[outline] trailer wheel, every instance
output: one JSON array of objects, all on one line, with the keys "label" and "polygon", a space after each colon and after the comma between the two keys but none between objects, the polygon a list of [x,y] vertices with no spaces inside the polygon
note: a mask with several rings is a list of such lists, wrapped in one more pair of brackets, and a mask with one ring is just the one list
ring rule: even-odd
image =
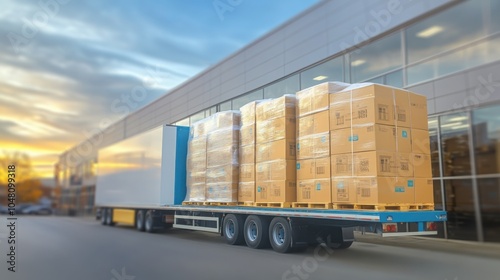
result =
[{"label": "trailer wheel", "polygon": [[265,217],[258,216],[254,215],[249,215],[246,219],[244,226],[244,235],[245,241],[248,247],[252,248],[257,249],[265,248],[270,246],[269,237],[269,220]]},{"label": "trailer wheel", "polygon": [[101,210],[101,223],[102,225],[106,225],[107,223],[107,209],[103,208]]},{"label": "trailer wheel", "polygon": [[144,210],[137,210],[136,213],[136,229],[139,231],[145,231],[145,215]]},{"label": "trailer wheel", "polygon": [[107,210],[106,219],[106,225],[113,226],[114,226],[115,223],[113,221],[113,210],[112,208],[108,208]]},{"label": "trailer wheel", "polygon": [[147,210],[146,214],[145,215],[145,225],[144,227],[146,232],[151,233],[153,233],[155,230],[155,222],[152,210]]},{"label": "trailer wheel", "polygon": [[288,253],[292,251],[291,240],[292,242],[292,230],[289,223],[285,218],[281,217],[274,217],[270,224],[269,231],[269,237],[271,245],[276,252],[283,253]]},{"label": "trailer wheel", "polygon": [[244,236],[243,229],[244,225],[243,218],[239,215],[229,214],[225,216],[223,224],[223,233],[225,237],[227,243],[231,245],[238,245],[243,244],[244,240]]}]

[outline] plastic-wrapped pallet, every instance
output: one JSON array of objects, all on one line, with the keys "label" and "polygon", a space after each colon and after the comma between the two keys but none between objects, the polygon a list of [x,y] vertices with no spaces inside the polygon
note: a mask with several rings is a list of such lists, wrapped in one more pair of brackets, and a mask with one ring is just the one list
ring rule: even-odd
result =
[{"label": "plastic-wrapped pallet", "polygon": [[[331,191],[330,172],[331,168],[330,151],[330,126],[329,105],[330,95],[342,90],[350,85],[349,84],[338,82],[325,82],[297,92],[297,104],[296,108],[297,120],[297,162],[296,166],[297,172],[297,203],[319,203],[327,205],[331,202]],[[300,207],[301,205],[294,205]]]},{"label": "plastic-wrapped pallet", "polygon": [[185,201],[194,202],[204,202],[206,199],[205,192],[206,180],[207,158],[207,133],[206,128],[210,126],[211,119],[204,119],[192,124],[190,131],[190,137],[188,141],[187,168],[187,192]]}]

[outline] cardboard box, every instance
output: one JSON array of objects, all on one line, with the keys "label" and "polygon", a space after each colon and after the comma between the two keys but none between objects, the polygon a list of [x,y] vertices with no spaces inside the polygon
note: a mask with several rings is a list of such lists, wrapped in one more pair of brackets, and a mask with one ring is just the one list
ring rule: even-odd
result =
[{"label": "cardboard box", "polygon": [[407,153],[398,153],[396,154],[397,166],[397,176],[408,177],[414,177],[413,157],[412,159],[413,154]]},{"label": "cardboard box", "polygon": [[256,145],[247,145],[245,146],[240,146],[239,151],[239,160],[240,164],[255,164],[256,159],[255,154]]},{"label": "cardboard box", "polygon": [[227,183],[235,183],[239,182],[239,169],[238,165],[237,165],[227,164],[229,165],[224,165],[215,167],[211,167],[207,168],[206,173],[206,180],[207,184],[216,183],[226,182]]},{"label": "cardboard box", "polygon": [[206,191],[206,202],[238,202],[238,182],[229,182],[231,183],[223,182],[213,183],[207,184]]},{"label": "cardboard box", "polygon": [[253,182],[256,180],[255,171],[255,167],[256,169],[255,163],[251,163],[249,164],[240,164],[239,169],[239,181],[242,182]]},{"label": "cardboard box", "polygon": [[348,128],[331,131],[331,149],[330,147],[331,154],[340,154],[348,152],[376,151],[387,151],[396,152],[396,128],[393,126],[374,124],[376,125],[355,126]]},{"label": "cardboard box", "polygon": [[315,134],[311,135],[302,137],[297,139],[297,159],[305,159],[314,158],[325,157],[330,155],[330,132],[325,132],[327,133]]},{"label": "cardboard box", "polygon": [[274,141],[282,139],[292,139],[296,138],[296,119],[293,117],[288,117],[286,118],[276,118],[264,121],[258,121],[256,125],[257,132],[256,139],[257,143],[265,143]]},{"label": "cardboard box", "polygon": [[282,180],[296,181],[296,164],[295,160],[272,160],[274,161],[269,161],[257,163],[255,167],[256,171],[256,180],[259,181]]},{"label": "cardboard box", "polygon": [[362,152],[354,153],[354,166],[355,176],[397,176],[396,154],[392,152],[374,151],[368,152]]},{"label": "cardboard box", "polygon": [[332,195],[331,194],[331,189],[330,177],[325,179],[302,180],[298,181],[297,192],[297,202],[322,203],[330,203]]},{"label": "cardboard box", "polygon": [[396,152],[401,153],[411,153],[412,151],[412,138],[411,129],[405,127],[397,126],[399,127],[395,127],[396,133],[395,131],[396,137],[396,142],[397,140],[396,147]]},{"label": "cardboard box", "polygon": [[432,167],[431,156],[429,155],[412,153],[411,155],[412,163],[414,171],[414,177],[417,178],[432,178]]},{"label": "cardboard box", "polygon": [[411,128],[419,129],[428,130],[428,121],[427,104],[427,100],[426,96],[421,95],[413,93],[409,93],[410,102],[411,124]]},{"label": "cardboard box", "polygon": [[256,105],[256,118],[257,122],[261,121],[265,121],[276,118],[295,118],[295,114],[296,98],[294,95],[282,95],[284,96],[274,99],[264,100]]},{"label": "cardboard box", "polygon": [[299,117],[297,121],[297,138],[317,134],[329,132],[330,128],[329,121],[330,121],[329,116],[329,110],[314,113],[306,116]]},{"label": "cardboard box", "polygon": [[[209,117],[209,118],[213,119],[213,127],[206,128],[207,134],[209,134],[214,131],[221,129],[225,129],[229,128],[238,127],[240,126],[241,116],[240,112],[238,111],[222,111],[224,112],[219,112]],[[206,123],[209,124],[209,122]]]},{"label": "cardboard box", "polygon": [[411,128],[411,117],[410,113],[411,109],[409,96],[410,92],[404,90],[398,89],[393,89],[394,91],[395,108],[394,109],[396,123],[394,124],[399,127]]},{"label": "cardboard box", "polygon": [[400,205],[401,204],[413,204],[415,192],[414,189],[414,178],[398,177],[367,177],[363,178],[359,178],[353,179],[357,188],[357,203],[369,205],[384,204]]},{"label": "cardboard box", "polygon": [[251,182],[240,182],[238,185],[238,202],[255,202],[255,192],[256,188],[255,181]]},{"label": "cardboard box", "polygon": [[296,191],[297,193],[296,181],[278,180],[280,181],[261,181],[256,182],[257,187],[256,198],[256,202],[296,202]]},{"label": "cardboard box", "polygon": [[415,184],[414,188],[415,194],[415,203],[418,204],[434,204],[434,191],[433,182],[432,178],[415,178]]},{"label": "cardboard box", "polygon": [[188,171],[187,178],[187,183],[190,185],[205,184],[207,179],[206,172],[206,170],[199,170],[201,171],[195,170],[197,171]]},{"label": "cardboard box", "polygon": [[207,156],[206,152],[202,152],[204,153],[200,153],[188,154],[187,161],[187,166],[188,170],[192,170],[196,169],[201,170],[205,170],[207,166]]},{"label": "cardboard box", "polygon": [[239,154],[239,150],[238,147],[232,146],[227,146],[229,147],[220,148],[212,150],[207,151],[207,166],[208,168],[230,164],[238,164],[239,162],[238,158]]},{"label": "cardboard box", "polygon": [[340,103],[344,103],[349,102],[352,100],[357,100],[377,97],[388,100],[393,101],[393,88],[385,85],[369,83],[359,83],[357,84],[353,84],[334,94],[330,94],[330,108],[333,104]]},{"label": "cardboard box", "polygon": [[298,160],[296,164],[297,180],[298,181],[316,179],[329,179],[331,175],[331,161],[330,157],[325,157],[321,158],[301,160]]},{"label": "cardboard box", "polygon": [[261,162],[279,159],[296,160],[296,144],[295,139],[283,139],[281,140],[275,141],[267,143],[261,143],[256,145],[256,162]]},{"label": "cardboard box", "polygon": [[354,154],[352,153],[345,153],[347,154],[342,154],[332,155],[331,158],[331,176],[334,177],[341,176],[339,177],[350,176],[354,176],[355,174],[354,165],[353,167]]},{"label": "cardboard box", "polygon": [[345,83],[339,82],[328,82],[320,84],[304,89],[296,93],[297,101],[296,112],[297,116],[303,116],[320,111],[324,110],[328,110],[330,101],[329,100],[329,95],[337,92],[342,90],[350,85]]},{"label": "cardboard box", "polygon": [[237,127],[230,127],[213,131],[208,134],[207,139],[207,151],[209,151],[220,148],[224,148],[230,146],[239,146],[239,137],[240,133],[239,130],[239,126]]},{"label": "cardboard box", "polygon": [[186,201],[195,202],[202,202],[206,201],[206,183],[204,182],[205,183],[193,184],[187,186],[187,190]]},{"label": "cardboard box", "polygon": [[356,187],[354,183],[354,179],[351,177],[332,177],[331,181],[332,189],[332,197],[331,199],[333,203],[357,203],[356,197],[357,197]]},{"label": "cardboard box", "polygon": [[[412,138],[411,137],[412,152],[414,153],[425,154],[429,155],[430,153],[430,141],[429,132],[426,130],[412,128],[411,130],[411,134]],[[452,148],[454,147],[449,147]]]},{"label": "cardboard box", "polygon": [[240,145],[242,146],[251,145],[256,143],[256,125],[254,122],[253,124],[241,126],[240,131]]},{"label": "cardboard box", "polygon": [[261,102],[261,100],[257,100],[259,101],[252,101],[244,105],[239,109],[241,113],[241,126],[246,126],[255,124],[256,120],[256,110],[257,104]]},{"label": "cardboard box", "polygon": [[205,137],[197,137],[199,138],[195,138],[189,139],[188,144],[188,151],[190,154],[205,153],[206,153],[207,147],[207,138]]},{"label": "cardboard box", "polygon": [[207,124],[206,126],[207,120],[206,119],[193,123],[190,127],[190,140],[200,138],[206,137],[207,133]]}]

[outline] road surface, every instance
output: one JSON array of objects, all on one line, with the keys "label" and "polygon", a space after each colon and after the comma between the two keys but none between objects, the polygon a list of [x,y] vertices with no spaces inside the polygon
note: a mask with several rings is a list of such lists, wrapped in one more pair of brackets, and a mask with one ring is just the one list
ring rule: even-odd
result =
[{"label": "road surface", "polygon": [[150,234],[138,232],[131,228],[102,226],[99,222],[91,219],[60,217],[40,217],[20,216],[17,221],[15,234],[17,250],[16,255],[16,272],[9,271],[7,261],[8,247],[7,238],[10,233],[6,216],[0,216],[0,279],[5,280],[29,279],[72,280],[85,279],[124,280],[187,279],[288,279],[292,280],[315,279],[382,279],[428,279],[444,280],[481,279],[500,279],[500,259],[474,255],[458,255],[454,253],[356,242],[350,249],[331,251],[322,247],[310,248],[305,252],[285,255],[276,253],[270,249],[258,250],[248,248],[244,246],[230,246],[225,244],[222,238],[214,234],[176,230],[172,230],[158,234]]}]

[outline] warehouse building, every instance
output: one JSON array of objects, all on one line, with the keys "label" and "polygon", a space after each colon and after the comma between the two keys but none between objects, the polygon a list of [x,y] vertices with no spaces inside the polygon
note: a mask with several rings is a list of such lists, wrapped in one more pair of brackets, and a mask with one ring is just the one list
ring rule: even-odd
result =
[{"label": "warehouse building", "polygon": [[103,147],[162,124],[187,125],[220,111],[238,109],[249,101],[289,94],[325,81],[374,82],[405,88],[427,96],[436,208],[448,211],[448,223],[439,231],[442,238],[499,242],[500,218],[500,79],[500,2],[493,0],[470,0],[462,1],[440,0],[387,0],[365,1],[336,0],[320,2],[224,60],[173,89],[160,98],[62,154],[55,168],[59,209],[60,213],[82,215],[93,213],[95,182],[95,166],[98,148]]}]

